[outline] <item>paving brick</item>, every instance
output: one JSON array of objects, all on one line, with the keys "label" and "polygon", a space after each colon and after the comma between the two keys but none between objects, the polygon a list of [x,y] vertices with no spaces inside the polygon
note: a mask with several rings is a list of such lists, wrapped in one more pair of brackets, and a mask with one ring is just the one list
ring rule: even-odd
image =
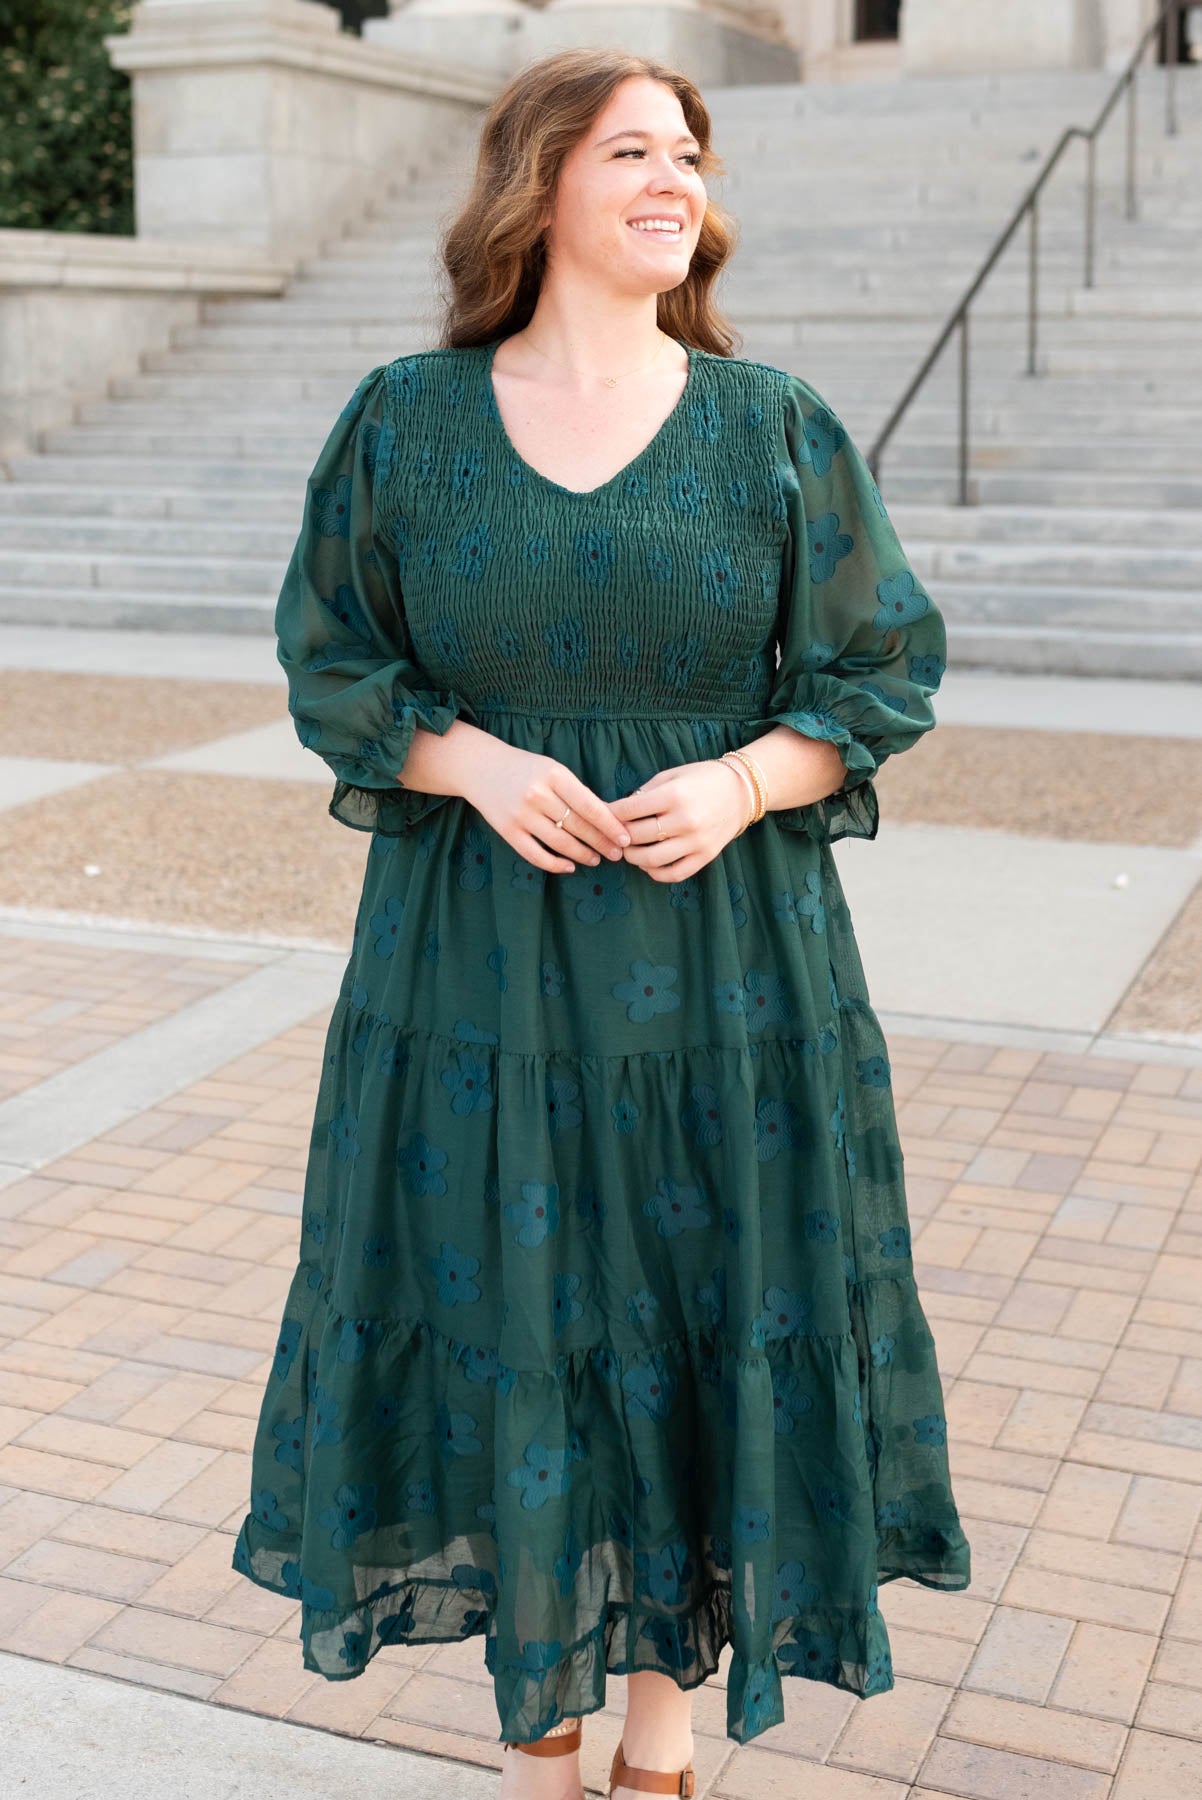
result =
[{"label": "paving brick", "polygon": [[996,1607],[962,1683],[963,1687],[1035,1702],[1045,1701],[1060,1668],[1073,1628],[1071,1621],[1007,1603]]},{"label": "paving brick", "polygon": [[1146,1688],[1135,1723],[1139,1727],[1170,1732],[1202,1740],[1202,1692],[1188,1686],[1180,1686],[1152,1680]]},{"label": "paving brick", "polygon": [[1061,1668],[1047,1700],[1053,1706],[1128,1724],[1133,1720],[1156,1651],[1157,1637],[1086,1622],[1076,1626]]},{"label": "paving brick", "polygon": [[1103,1773],[1078,1767],[1049,1758],[1028,1756],[943,1736],[936,1742],[922,1770],[920,1792],[927,1790],[964,1796],[974,1800],[1052,1800],[1108,1800],[1111,1778]]},{"label": "paving brick", "polygon": [[35,1589],[42,1597],[42,1604],[28,1611],[24,1617],[0,1629],[0,1649],[57,1663],[64,1662],[97,1632],[124,1615],[124,1609],[116,1602],[83,1593]]},{"label": "paving brick", "polygon": [[871,1697],[873,1704],[857,1706],[827,1760],[835,1766],[912,1782],[953,1698],[953,1689],[930,1682],[899,1677],[896,1673],[894,1689]]},{"label": "paving brick", "polygon": [[227,1677],[259,1646],[253,1635],[202,1621],[175,1616],[149,1607],[129,1605],[119,1611],[91,1637],[94,1647],[192,1669],[199,1672]]},{"label": "paving brick", "polygon": [[907,1783],[818,1764],[803,1765],[800,1774],[797,1760],[751,1745],[737,1747],[711,1790],[716,1800],[797,1800],[800,1779],[807,1800],[907,1800]]},{"label": "paving brick", "polygon": [[1152,1476],[1136,1476],[1131,1481],[1129,1494],[1114,1527],[1113,1535],[1117,1541],[1186,1552],[1202,1513],[1202,1487],[1182,1482],[1162,1480]]},{"label": "paving brick", "polygon": [[1123,1761],[1113,1787],[1112,1800],[1162,1800],[1171,1795],[1174,1800],[1199,1800],[1202,1795],[1202,1748],[1195,1740],[1135,1728],[1130,1734]]},{"label": "paving brick", "polygon": [[1144,1589],[1171,1596],[1181,1576],[1184,1560],[1182,1554],[1114,1543],[1102,1543],[1069,1533],[1059,1533],[1040,1527],[1029,1533],[1018,1566],[1025,1570],[1048,1570],[1070,1575],[1085,1576],[1110,1585]]},{"label": "paving brick", "polygon": [[940,1727],[941,1736],[963,1739],[977,1745],[1113,1773],[1117,1767],[1127,1732],[1121,1724],[1046,1705],[1033,1705],[984,1693],[958,1692]]}]

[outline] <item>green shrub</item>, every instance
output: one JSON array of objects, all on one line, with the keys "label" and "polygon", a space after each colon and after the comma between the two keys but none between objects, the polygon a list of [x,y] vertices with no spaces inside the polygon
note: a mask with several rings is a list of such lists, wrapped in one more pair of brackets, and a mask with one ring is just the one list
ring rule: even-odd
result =
[{"label": "green shrub", "polygon": [[0,227],[127,234],[134,231],[131,98],[129,76],[110,67],[103,35],[128,29],[132,0],[0,0]]}]

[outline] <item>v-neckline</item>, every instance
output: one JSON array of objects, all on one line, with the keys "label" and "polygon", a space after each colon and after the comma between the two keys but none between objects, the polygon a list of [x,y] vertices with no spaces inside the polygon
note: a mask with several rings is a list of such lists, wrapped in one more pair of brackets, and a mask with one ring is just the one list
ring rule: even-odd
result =
[{"label": "v-neckline", "polygon": [[484,381],[490,398],[493,415],[505,445],[522,469],[546,486],[573,499],[586,500],[599,496],[627,476],[651,453],[690,399],[697,365],[697,352],[694,346],[678,339],[672,339],[686,350],[687,364],[686,381],[676,403],[653,435],[639,452],[610,478],[590,490],[574,490],[557,482],[534,467],[518,452],[509,435],[500,411],[492,378],[492,370],[497,348],[504,338],[497,338],[485,347]]}]

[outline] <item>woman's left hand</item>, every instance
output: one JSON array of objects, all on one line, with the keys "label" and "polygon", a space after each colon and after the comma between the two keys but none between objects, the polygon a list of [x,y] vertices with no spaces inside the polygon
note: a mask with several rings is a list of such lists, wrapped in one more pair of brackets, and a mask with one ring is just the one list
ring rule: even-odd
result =
[{"label": "woman's left hand", "polygon": [[623,849],[623,859],[645,870],[653,880],[670,883],[686,880],[711,861],[744,827],[751,804],[750,790],[739,771],[717,757],[660,770],[632,794],[606,804],[631,833],[631,843]]}]

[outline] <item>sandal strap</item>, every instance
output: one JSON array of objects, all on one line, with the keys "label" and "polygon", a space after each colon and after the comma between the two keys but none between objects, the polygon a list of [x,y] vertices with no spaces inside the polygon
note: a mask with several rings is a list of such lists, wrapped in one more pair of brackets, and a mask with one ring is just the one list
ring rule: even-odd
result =
[{"label": "sandal strap", "polygon": [[610,1792],[619,1785],[646,1792],[681,1796],[685,1800],[691,1800],[695,1790],[695,1772],[690,1761],[683,1770],[672,1772],[634,1767],[625,1761],[622,1743],[620,1739],[615,1749],[610,1778]]},{"label": "sandal strap", "polygon": [[582,1740],[582,1721],[578,1720],[576,1724],[570,1731],[554,1735],[546,1734],[540,1739],[528,1742],[507,1741],[506,1749],[517,1749],[529,1755],[544,1756],[556,1756],[570,1753],[581,1748]]}]

